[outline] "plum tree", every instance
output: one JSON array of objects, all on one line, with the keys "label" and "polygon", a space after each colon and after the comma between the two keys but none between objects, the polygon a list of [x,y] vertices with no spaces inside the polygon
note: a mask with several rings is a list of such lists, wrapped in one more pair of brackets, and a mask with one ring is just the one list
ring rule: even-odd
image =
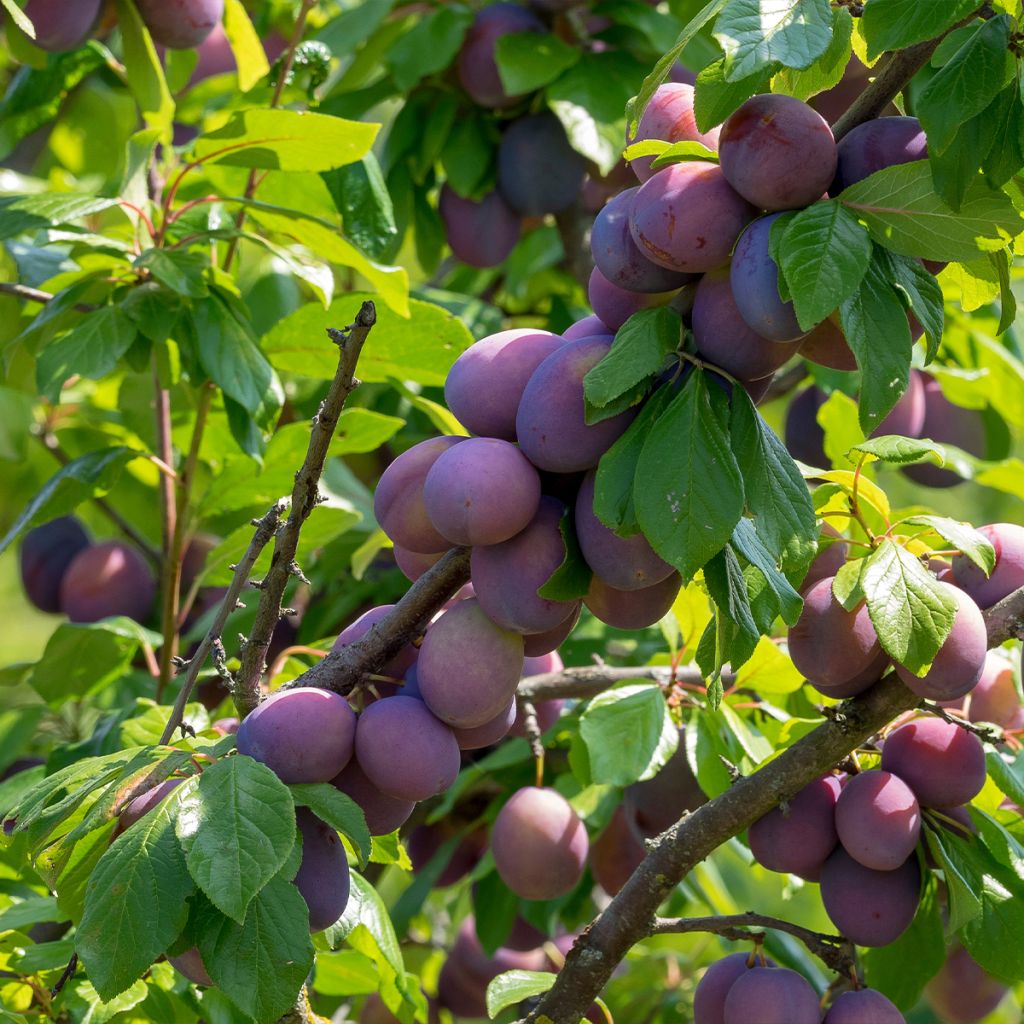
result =
[{"label": "plum tree", "polygon": [[740,974],[729,989],[724,1005],[723,1024],[748,1024],[755,1020],[767,1022],[772,1021],[788,1024],[819,1024],[820,1014],[818,995],[808,981],[797,972],[784,968],[755,967]]},{"label": "plum tree", "polygon": [[905,1019],[897,1007],[881,993],[872,989],[858,989],[844,992],[836,997],[825,1016],[823,1024],[905,1024]]},{"label": "plum tree", "polygon": [[630,227],[634,241],[648,259],[666,268],[686,273],[702,273],[725,264],[736,240],[757,211],[731,188],[717,165],[694,161],[674,164],[657,171],[635,194],[630,213]]},{"label": "plum tree", "polygon": [[566,895],[581,879],[588,855],[588,839],[585,827],[567,800],[554,790],[527,786],[514,793],[502,807],[491,829],[491,847],[498,873],[509,888],[521,898],[531,900],[550,900]]},{"label": "plum tree", "polygon": [[172,49],[193,49],[205,40],[222,19],[224,11],[224,0],[135,0],[138,10],[155,42]]},{"label": "plum tree", "polygon": [[1010,523],[997,523],[980,527],[979,531],[989,540],[995,552],[995,563],[991,573],[986,577],[985,573],[964,555],[955,555],[952,565],[953,582],[973,599],[981,609],[987,609],[1024,585],[1024,526]]},{"label": "plum tree", "polygon": [[838,160],[834,179],[829,189],[831,195],[837,195],[845,188],[886,167],[927,158],[927,139],[917,118],[902,116],[873,118],[855,127],[837,144]]},{"label": "plum tree", "polygon": [[708,801],[691,767],[686,752],[686,732],[683,726],[679,731],[677,748],[670,758],[652,778],[632,784],[625,790],[624,807],[631,825],[641,838],[652,838],[668,829],[687,813],[693,811]]},{"label": "plum tree", "polygon": [[31,22],[35,31],[35,44],[46,51],[58,53],[74,50],[84,43],[98,20],[102,6],[102,0],[81,0],[71,5],[61,0],[28,0],[24,13]]},{"label": "plum tree", "polygon": [[457,837],[460,839],[450,852],[447,860],[434,883],[434,887],[447,887],[453,885],[470,873],[487,850],[487,832],[481,827],[465,833],[460,825],[447,819],[434,824],[421,824],[411,831],[406,840],[406,847],[415,872],[420,872],[435,856],[446,843]]},{"label": "plum tree", "polygon": [[[360,714],[356,730],[355,753],[360,767],[372,784],[385,795],[404,801],[421,801],[445,791],[457,777],[460,765],[459,748],[452,730],[432,714],[425,703],[417,698],[397,695],[374,702]],[[397,750],[402,752],[401,758],[394,757]]]},{"label": "plum tree", "polygon": [[[726,999],[734,983],[742,976],[755,967],[758,962],[754,956],[746,953],[734,953],[712,963],[703,974],[694,992],[693,1012],[694,1012],[693,1024],[723,1024]],[[773,961],[765,960],[765,966],[775,967]]]},{"label": "plum tree", "polygon": [[517,119],[504,132],[498,150],[498,182],[501,193],[512,209],[524,216],[534,217],[557,213],[571,205],[577,197],[582,186],[586,167],[584,158],[571,147],[562,124],[554,114],[546,111]]},{"label": "plum tree", "polygon": [[445,383],[445,400],[452,412],[467,429],[479,435],[510,441],[516,441],[516,414],[526,385],[538,366],[564,343],[564,338],[546,331],[520,328],[495,333],[477,342],[461,354],[449,371]]},{"label": "plum tree", "polygon": [[899,726],[886,737],[882,751],[882,768],[897,775],[907,783],[923,806],[945,808],[966,804],[981,791],[985,780],[985,755],[980,739],[958,726],[935,717],[919,717]]},{"label": "plum tree", "polygon": [[589,862],[591,872],[596,882],[610,896],[616,895],[645,857],[646,850],[631,826],[625,807],[621,804],[615,811],[604,829],[590,845]]},{"label": "plum tree", "polygon": [[617,331],[634,314],[643,310],[659,307],[670,303],[677,293],[676,291],[652,293],[639,291],[629,291],[608,280],[597,266],[592,271],[588,280],[588,301],[599,317],[613,331]]},{"label": "plum tree", "polygon": [[391,540],[412,552],[428,554],[446,551],[451,545],[435,528],[428,517],[423,496],[423,490],[427,474],[441,454],[466,439],[462,437],[442,436],[423,441],[399,455],[387,468],[381,476],[374,494],[374,513],[378,524]]},{"label": "plum tree", "polygon": [[156,597],[156,581],[146,561],[135,547],[118,541],[106,541],[82,549],[71,559],[60,581],[60,608],[72,622],[83,623],[96,622],[108,617],[122,615],[143,621],[148,618]]},{"label": "plum tree", "polygon": [[991,722],[1005,729],[1014,730],[1024,727],[1024,707],[1014,679],[1014,666],[999,652],[991,651],[987,654],[984,668],[980,679],[970,694],[968,705],[968,716],[971,722]]},{"label": "plum tree", "polygon": [[481,107],[502,108],[515,104],[519,97],[508,95],[500,78],[495,55],[495,47],[499,38],[508,34],[543,31],[544,27],[538,18],[525,8],[513,3],[497,3],[479,10],[465,37],[458,55],[456,65],[459,82],[473,101]]},{"label": "plum tree", "polygon": [[639,589],[623,590],[612,587],[597,576],[593,576],[584,602],[589,611],[607,625],[626,630],[642,629],[652,625],[668,613],[679,591],[680,579],[679,573],[674,571],[659,582]]},{"label": "plum tree", "polygon": [[949,950],[944,964],[938,973],[928,981],[925,987],[925,999],[945,1024],[978,1024],[998,1007],[1008,992],[1007,986],[981,968],[966,949],[958,943]]},{"label": "plum tree", "polygon": [[419,690],[428,707],[442,721],[453,727],[468,729],[489,723],[504,712],[514,695],[523,668],[523,640],[518,634],[495,623],[486,613],[486,608],[475,598],[458,602],[443,613],[427,632],[420,649],[417,670]]},{"label": "plum tree", "polygon": [[73,516],[64,516],[52,520],[29,531],[23,539],[19,553],[20,576],[26,595],[33,605],[41,611],[55,613],[61,611],[60,596],[61,582],[70,564],[77,554],[89,546],[90,540],[81,522]]},{"label": "plum tree", "polygon": [[840,777],[833,775],[826,775],[807,785],[788,801],[787,806],[774,809],[751,825],[748,831],[748,839],[751,851],[758,862],[770,870],[793,874],[810,881],[818,881],[822,867],[838,842],[835,820],[835,810],[842,788]]},{"label": "plum tree", "polygon": [[[342,630],[332,645],[332,649],[336,650],[358,641],[387,616],[395,606],[391,604],[377,606],[366,611]],[[382,666],[381,673],[400,678],[415,664],[418,656],[417,648],[410,644],[404,647],[391,659]]]},{"label": "plum tree", "polygon": [[798,99],[781,94],[761,94],[748,99],[723,124],[719,141],[719,153],[722,172],[731,186],[754,206],[771,211],[786,210],[808,206],[824,194],[835,176],[837,157],[836,143],[827,122],[809,106]]},{"label": "plum tree", "polygon": [[371,836],[390,834],[402,825],[411,815],[415,807],[415,802],[388,796],[372,783],[359,764],[356,758],[352,758],[348,765],[331,781],[333,785],[352,799],[363,812]]},{"label": "plum tree", "polygon": [[887,945],[897,939],[910,925],[918,908],[921,881],[920,870],[915,857],[910,857],[896,869],[880,871],[863,866],[839,846],[823,865],[820,879],[821,895],[826,911],[839,932],[858,945],[874,947]]},{"label": "plum tree", "polygon": [[299,869],[293,881],[309,908],[309,924],[311,932],[318,932],[330,926],[341,917],[347,904],[350,891],[350,875],[344,847],[336,831],[306,808],[300,806],[296,811],[296,822],[302,838],[302,855]]},{"label": "plum tree", "polygon": [[485,545],[501,543],[523,530],[536,514],[541,494],[541,483],[537,471],[515,445],[500,439],[480,437],[468,439],[442,453],[432,466],[424,482],[423,499],[431,524],[453,545]]},{"label": "plum tree", "polygon": [[313,782],[330,782],[351,760],[356,729],[356,716],[347,700],[335,693],[311,687],[298,688],[279,691],[268,698],[243,720],[237,734],[237,750],[265,764],[286,783]]},{"label": "plum tree", "polygon": [[[694,111],[694,93],[692,82],[682,83],[673,81],[660,85],[644,110],[638,123],[636,133],[627,140],[627,144],[649,140],[662,140],[671,143],[686,141],[698,142],[713,151],[717,151],[720,129],[716,127],[703,134],[697,129]],[[651,168],[654,156],[635,157],[629,163],[641,183],[645,182],[655,173]]]},{"label": "plum tree", "polygon": [[518,242],[521,232],[521,220],[496,189],[476,200],[460,196],[446,183],[441,190],[438,206],[448,244],[456,258],[470,266],[478,268],[490,268],[502,264]]},{"label": "plum tree", "polygon": [[921,812],[914,792],[902,779],[888,771],[864,771],[852,777],[843,788],[835,807],[835,826],[839,839],[847,853],[864,866],[881,871],[896,870],[914,851],[921,829]]}]

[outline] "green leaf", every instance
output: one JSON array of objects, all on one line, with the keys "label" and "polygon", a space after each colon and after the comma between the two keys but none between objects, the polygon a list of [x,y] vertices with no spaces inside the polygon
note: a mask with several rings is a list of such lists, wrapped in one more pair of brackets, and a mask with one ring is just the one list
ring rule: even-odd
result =
[{"label": "green leaf", "polygon": [[676,311],[663,307],[634,313],[617,332],[610,350],[583,378],[585,400],[592,406],[602,407],[619,398],[637,385],[660,372],[665,367],[666,358],[680,345],[681,321]]},{"label": "green leaf", "polygon": [[903,547],[890,540],[885,540],[865,559],[860,579],[864,592],[870,617],[883,648],[895,661],[917,674],[924,674],[951,630],[956,614],[956,603],[918,559]]},{"label": "green leaf", "polygon": [[17,462],[25,460],[33,422],[33,400],[31,396],[20,391],[0,385],[0,460]]},{"label": "green leaf", "polygon": [[0,0],[0,3],[7,12],[16,26],[33,40],[35,40],[36,34],[34,26],[29,18],[14,0]]},{"label": "green leaf", "polygon": [[908,438],[898,435],[880,435],[856,444],[848,450],[847,455],[852,458],[852,453],[859,452],[871,455],[883,462],[899,465],[930,461],[936,464],[942,464],[944,449],[932,441],[925,439]]},{"label": "green leaf", "polygon": [[356,872],[351,872],[351,894],[343,916],[335,927],[341,935],[347,937],[349,944],[370,956],[380,965],[384,965],[398,975],[404,974],[404,963],[399,943],[387,909],[380,896],[369,882]]},{"label": "green leaf", "polygon": [[308,929],[308,909],[302,896],[291,882],[276,876],[257,893],[249,904],[243,926],[216,911],[212,904],[204,903],[195,915],[194,928],[203,962],[215,983],[241,1011],[260,1024],[272,1024],[291,1008],[313,964],[314,952]]},{"label": "green leaf", "polygon": [[555,981],[556,974],[549,972],[521,970],[512,970],[498,975],[488,985],[486,991],[486,1003],[488,1015],[493,1018],[506,1008],[527,999],[541,994],[549,990]]},{"label": "green leaf", "polygon": [[0,543],[0,553],[6,550],[25,530],[70,512],[86,500],[105,494],[116,484],[125,466],[134,459],[140,457],[140,453],[126,446],[116,446],[96,450],[69,462],[47,481],[40,490],[27,504]]},{"label": "green leaf", "polygon": [[58,405],[63,384],[75,374],[97,381],[109,374],[137,337],[135,325],[118,306],[110,305],[86,314],[69,332],[42,350],[37,363],[37,385],[41,393]]},{"label": "green leaf", "polygon": [[[888,276],[925,331],[928,347],[925,362],[930,362],[937,352],[945,325],[944,302],[941,287],[934,277],[918,260],[886,251],[885,256],[891,272]],[[994,259],[1000,254],[990,254]]]},{"label": "green leaf", "polygon": [[935,193],[928,161],[916,161],[886,168],[848,187],[837,198],[865,223],[876,242],[897,253],[941,261],[970,260],[982,253],[997,251],[1005,247],[1024,229],[1024,221],[1007,196],[988,187],[979,175],[968,188],[960,209],[956,213]]},{"label": "green leaf", "polygon": [[941,153],[951,144],[959,126],[981,112],[1004,87],[1012,73],[1014,61],[1008,49],[1011,21],[1009,15],[1003,14],[980,22],[946,64],[934,75],[916,96],[915,111],[928,137],[929,149]]},{"label": "green leaf", "polygon": [[89,974],[89,978],[102,998],[110,1000],[126,989],[167,949],[184,927],[188,912],[187,900],[194,888],[181,850],[174,835],[175,796],[173,792],[151,812],[117,838],[99,860],[87,885],[84,914],[76,932],[76,947]]},{"label": "green leaf", "polygon": [[153,278],[180,295],[191,298],[206,297],[209,293],[206,277],[209,263],[206,257],[200,252],[184,250],[168,250],[157,248],[152,248],[143,251],[132,263],[135,268],[148,270]]},{"label": "green leaf", "polygon": [[814,204],[797,214],[789,223],[781,240],[779,256],[779,265],[786,279],[800,326],[809,331],[856,292],[866,272],[872,256],[872,242],[866,230],[848,210],[835,200],[826,200]]},{"label": "green leaf", "polygon": [[853,19],[846,7],[837,7],[832,10],[832,38],[826,51],[808,68],[802,71],[784,69],[773,77],[771,91],[793,96],[804,101],[817,94],[831,89],[841,81],[850,59],[852,48]]},{"label": "green leaf", "polygon": [[116,0],[117,18],[124,50],[124,62],[129,86],[147,124],[157,127],[169,134],[175,111],[175,105],[164,76],[163,68],[148,30],[133,3],[128,0]]},{"label": "green leaf", "polygon": [[498,37],[494,49],[497,67],[504,90],[508,96],[523,95],[548,85],[580,60],[581,51],[550,33],[525,32],[505,34]]},{"label": "green leaf", "polygon": [[194,781],[184,784],[175,828],[192,877],[217,909],[240,924],[246,920],[246,909],[254,896],[283,866],[295,842],[295,816],[288,789],[270,769],[249,757],[237,756],[222,760],[209,767]]},{"label": "green leaf", "polygon": [[871,0],[864,7],[861,23],[861,30],[866,41],[868,59],[872,61],[884,51],[893,51],[942,36],[945,30],[978,8],[975,0],[952,0],[937,6],[922,3],[918,0]]},{"label": "green leaf", "polygon": [[139,638],[128,635],[116,626],[117,620],[105,620],[98,623],[83,624],[61,623],[48,640],[43,656],[33,669],[31,679],[32,685],[43,698],[52,703],[60,703],[69,698],[80,697],[103,690],[106,686],[123,676],[139,646]]},{"label": "green leaf", "polygon": [[571,601],[580,599],[585,596],[590,587],[592,572],[583,557],[575,530],[575,519],[572,510],[566,509],[560,520],[560,531],[565,549],[565,557],[549,578],[544,582],[537,592],[540,597],[550,600],[561,601]]},{"label": "green leaf", "polygon": [[915,515],[905,520],[909,523],[928,526],[941,537],[989,575],[994,567],[996,558],[994,547],[985,535],[968,524],[946,517],[934,515]]},{"label": "green leaf", "polygon": [[1008,250],[994,253],[989,253],[989,259],[994,265],[999,282],[1000,312],[1000,319],[995,332],[1001,335],[1015,323],[1017,308],[1016,298],[1011,286],[1010,273],[1010,268],[1012,257]]},{"label": "green leaf", "polygon": [[753,95],[766,91],[772,74],[778,68],[778,64],[771,64],[735,81],[727,80],[725,73],[725,59],[723,58],[708,65],[697,74],[694,101],[694,109],[697,128],[704,133],[724,121],[743,103]]},{"label": "green leaf", "polygon": [[948,913],[947,930],[954,933],[983,912],[980,896],[980,879],[974,849],[976,843],[972,840],[963,839],[944,829],[926,829],[925,834],[926,847],[942,870],[948,893]]},{"label": "green leaf", "polygon": [[412,872],[412,863],[396,829],[396,831],[387,835],[371,837],[371,847],[369,862],[378,864],[387,865],[395,864],[403,871]]},{"label": "green leaf", "polygon": [[828,49],[832,33],[832,18],[828,0],[729,0],[716,21],[712,34],[724,50],[726,79],[735,81],[776,63],[799,70],[807,69]]},{"label": "green leaf", "polygon": [[761,632],[754,619],[747,579],[732,544],[728,544],[704,566],[704,577],[708,592],[717,607],[715,617],[709,625],[701,642],[704,650],[698,649],[697,661],[705,676],[715,676],[713,684],[709,682],[708,692],[709,703],[714,711],[720,706],[723,694],[721,680],[717,678],[723,665],[728,663],[737,669],[750,659],[760,639]]},{"label": "green leaf", "polygon": [[5,240],[27,232],[67,224],[74,220],[97,213],[117,205],[117,199],[75,194],[44,192],[36,194],[0,196],[0,240]]},{"label": "green leaf", "polygon": [[743,481],[719,411],[728,402],[718,387],[709,388],[703,371],[696,369],[651,428],[638,460],[634,498],[638,522],[657,553],[680,571],[684,584],[725,545],[742,514],[744,502]]},{"label": "green leaf", "polygon": [[408,91],[426,76],[443,70],[453,61],[460,48],[466,32],[473,19],[472,12],[462,4],[448,4],[427,14],[391,46],[385,59],[396,84],[401,91]]},{"label": "green leaf", "polygon": [[456,193],[468,199],[478,195],[488,181],[494,160],[496,141],[493,124],[479,112],[468,116],[463,113],[455,122],[441,151],[440,158],[447,182]]},{"label": "green leaf", "polygon": [[224,33],[230,45],[237,69],[239,90],[244,93],[249,91],[269,73],[270,68],[261,40],[250,19],[242,0],[225,0],[223,20]]},{"label": "green leaf", "polygon": [[372,259],[383,259],[388,257],[398,239],[398,234],[392,201],[386,187],[379,163],[373,153],[369,153],[359,161],[323,174],[323,178],[342,217],[346,236]]},{"label": "green leaf", "polygon": [[1002,188],[1024,165],[1024,106],[1018,82],[1014,80],[986,110],[998,112],[998,120],[993,128],[994,142],[981,164],[986,179],[993,188]]},{"label": "green leaf", "polygon": [[717,153],[709,149],[701,143],[692,141],[683,141],[659,147],[657,154],[651,165],[652,169],[657,170],[676,163],[691,160],[697,160],[718,163],[719,158]]},{"label": "green leaf", "polygon": [[645,684],[624,684],[608,690],[592,699],[580,716],[580,733],[589,753],[592,781],[596,784],[625,786],[645,777],[650,777],[674,754],[678,741],[678,729],[673,723],[660,689],[657,685]]},{"label": "green leaf", "polygon": [[1010,754],[988,747],[986,751],[986,763],[987,773],[1002,793],[1019,806],[1024,805],[1024,753],[1019,752],[1011,758]]},{"label": "green leaf", "polygon": [[362,810],[353,800],[334,786],[324,783],[312,784],[291,784],[289,788],[296,804],[307,807],[319,818],[347,838],[355,847],[360,858],[360,864],[365,865],[370,855],[371,839]]},{"label": "green leaf", "polygon": [[776,599],[774,603],[787,624],[794,625],[800,615],[803,604],[799,594],[780,571],[775,562],[775,557],[761,541],[756,531],[753,521],[747,518],[741,518],[733,532],[731,542],[734,548],[755,568],[761,573]]},{"label": "green leaf", "polygon": [[369,152],[380,125],[346,120],[328,115],[281,109],[250,108],[233,114],[224,126],[199,136],[194,143],[194,157],[214,164],[287,171],[326,171],[361,159]]}]

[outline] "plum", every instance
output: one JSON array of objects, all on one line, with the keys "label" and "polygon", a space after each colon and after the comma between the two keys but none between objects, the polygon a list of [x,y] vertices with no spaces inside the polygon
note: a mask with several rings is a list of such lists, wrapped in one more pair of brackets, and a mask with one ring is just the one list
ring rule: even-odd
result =
[{"label": "plum", "polygon": [[843,789],[836,804],[835,828],[844,849],[856,860],[867,867],[883,871],[896,869],[912,854],[919,838],[921,827],[920,807],[912,789],[899,777],[886,770],[873,770],[859,773],[851,778]]},{"label": "plum", "polygon": [[829,189],[830,195],[837,195],[845,188],[889,166],[927,159],[927,139],[917,118],[905,116],[876,117],[855,127],[838,143],[836,172]]},{"label": "plum", "polygon": [[659,582],[639,589],[623,590],[612,587],[595,575],[592,579],[584,602],[589,611],[604,623],[615,628],[627,630],[643,629],[654,624],[669,612],[680,589],[681,579],[678,572],[674,571]]},{"label": "plum", "polygon": [[984,535],[993,546],[995,553],[995,564],[990,575],[986,577],[983,571],[963,554],[955,556],[952,563],[953,582],[974,599],[980,608],[988,609],[1024,585],[1024,526],[1010,523],[997,523],[980,527],[979,532]]},{"label": "plum", "polygon": [[61,53],[76,49],[85,42],[98,20],[104,0],[77,0],[70,4],[65,0],[28,0],[23,12],[32,23],[35,30],[35,45],[48,52]]},{"label": "plum", "polygon": [[906,1024],[904,1016],[894,1004],[878,991],[869,988],[843,992],[835,998],[824,1019],[823,1024]]},{"label": "plum", "polygon": [[949,951],[943,967],[925,986],[925,1000],[945,1024],[978,1024],[997,1008],[1008,992],[1007,986],[980,967],[963,946],[957,943]]},{"label": "plum", "polygon": [[[332,650],[338,650],[361,639],[366,635],[394,609],[395,604],[385,604],[369,609],[343,629],[333,643]],[[381,673],[400,679],[417,660],[417,650],[413,645],[409,644],[404,647],[391,659],[381,667]]]},{"label": "plum", "polygon": [[[696,141],[713,151],[718,149],[720,129],[716,127],[703,134],[697,128],[694,113],[694,95],[693,82],[686,83],[673,81],[659,85],[640,118],[635,135],[626,139],[628,145],[645,140],[659,140],[669,142]],[[640,182],[646,182],[655,173],[651,168],[654,156],[633,158],[630,165]]]},{"label": "plum", "polygon": [[818,995],[808,981],[795,971],[783,968],[755,967],[739,975],[730,988],[724,1002],[723,1024],[750,1024],[755,1020],[769,1024],[774,1021],[780,1024],[819,1024],[820,1014]]},{"label": "plum", "polygon": [[146,561],[135,547],[118,541],[107,541],[82,549],[69,563],[60,582],[60,608],[73,623],[93,623],[112,616],[124,615],[141,622],[147,619],[154,605],[157,589],[156,580]]},{"label": "plum", "polygon": [[498,187],[509,206],[523,216],[536,217],[560,212],[573,204],[581,190],[586,169],[585,159],[572,148],[561,123],[554,114],[546,111],[517,119],[504,132],[498,150]]},{"label": "plum", "polygon": [[224,13],[224,0],[135,0],[138,11],[155,42],[172,49],[193,49],[201,44],[221,21]]},{"label": "plum", "polygon": [[60,589],[63,578],[73,559],[90,545],[89,537],[80,521],[75,516],[64,516],[52,520],[29,531],[22,541],[19,552],[19,563],[22,585],[30,602],[41,611],[55,613],[60,611]]},{"label": "plum", "polygon": [[410,817],[415,806],[414,801],[395,798],[382,793],[368,778],[354,757],[340,774],[330,781],[333,785],[352,799],[362,810],[371,836],[386,835],[396,830]]},{"label": "plum", "polygon": [[475,200],[460,196],[446,183],[440,193],[438,208],[449,246],[457,259],[475,268],[487,268],[499,266],[509,256],[519,239],[521,231],[521,220],[496,189]]},{"label": "plum", "polygon": [[667,305],[678,292],[674,291],[652,293],[627,290],[608,280],[597,266],[592,271],[588,281],[588,301],[600,319],[615,331],[622,327],[631,316],[640,311]]},{"label": "plum", "polygon": [[456,61],[458,79],[464,90],[477,105],[490,108],[503,108],[513,105],[520,97],[507,95],[500,77],[495,56],[495,47],[498,39],[507,34],[544,31],[544,27],[537,17],[524,8],[512,3],[495,3],[478,11],[464,39]]},{"label": "plum", "polygon": [[350,875],[344,847],[336,831],[306,808],[299,806],[296,810],[296,821],[302,837],[302,855],[299,869],[293,881],[309,908],[309,926],[311,932],[318,932],[335,923],[344,912],[350,894]]}]

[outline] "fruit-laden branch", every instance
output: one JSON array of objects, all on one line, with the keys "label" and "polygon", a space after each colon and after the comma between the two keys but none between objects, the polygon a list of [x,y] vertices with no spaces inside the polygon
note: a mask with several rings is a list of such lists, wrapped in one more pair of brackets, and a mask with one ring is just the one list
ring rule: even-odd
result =
[{"label": "fruit-laden branch", "polygon": [[349,395],[358,385],[355,369],[365,341],[376,320],[375,305],[368,301],[363,303],[353,323],[343,331],[329,330],[328,334],[339,348],[339,359],[336,374],[314,420],[305,459],[295,478],[287,521],[276,537],[270,568],[260,586],[260,598],[255,621],[249,638],[243,648],[234,696],[239,715],[243,718],[255,708],[259,700],[259,682],[265,670],[265,661],[272,637],[281,615],[283,595],[290,577],[304,578],[295,560],[301,529],[311,512],[321,501],[319,483],[341,412]]},{"label": "fruit-laden branch", "polygon": [[[585,929],[570,952],[553,985],[526,1019],[529,1024],[578,1024],[615,969],[635,943],[650,935],[657,921],[657,910],[675,887],[701,860],[822,774],[833,767],[896,716],[915,707],[920,701],[891,673],[865,693],[839,706],[825,722],[753,774],[739,779],[729,789],[678,822],[650,844],[650,852],[605,910]],[[1024,587],[986,613],[990,647],[1019,635],[1024,617]]]},{"label": "fruit-laden branch", "polygon": [[[569,668],[559,671],[538,674],[524,678],[517,690],[517,697],[522,701],[534,702],[561,698],[584,699],[594,696],[621,682],[632,680],[651,680],[664,684],[674,681],[685,684],[703,686],[705,681],[698,668],[693,665],[680,667],[673,671],[669,666],[647,666],[612,668],[601,665]],[[727,670],[722,677],[723,684],[728,687],[735,679]]]}]

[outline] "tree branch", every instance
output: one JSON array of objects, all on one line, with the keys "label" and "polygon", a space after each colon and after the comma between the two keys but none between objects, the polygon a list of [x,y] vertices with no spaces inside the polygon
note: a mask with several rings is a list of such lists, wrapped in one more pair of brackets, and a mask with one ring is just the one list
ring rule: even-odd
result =
[{"label": "tree branch", "polygon": [[[595,666],[567,668],[561,671],[538,674],[523,678],[517,690],[517,697],[522,702],[536,702],[561,698],[584,699],[594,696],[621,682],[632,680],[650,680],[663,684],[673,682],[703,686],[704,679],[696,665],[683,666],[674,671],[668,666],[642,666],[614,668]],[[729,686],[734,680],[733,674],[726,670],[723,674],[723,684]]]},{"label": "tree branch", "polygon": [[368,301],[363,303],[353,323],[343,331],[329,331],[331,338],[339,347],[339,359],[336,374],[314,420],[305,459],[295,478],[288,520],[276,540],[271,565],[262,584],[256,619],[249,639],[243,648],[235,696],[236,707],[243,718],[256,707],[259,699],[259,683],[265,668],[266,654],[281,614],[282,599],[289,579],[294,576],[302,577],[295,560],[302,525],[321,500],[318,485],[338,421],[346,400],[359,383],[354,374],[365,341],[376,320],[375,305]]},{"label": "tree branch", "polygon": [[1024,586],[1008,596],[985,612],[985,617],[990,647],[996,647],[1009,640],[1024,640]]}]

